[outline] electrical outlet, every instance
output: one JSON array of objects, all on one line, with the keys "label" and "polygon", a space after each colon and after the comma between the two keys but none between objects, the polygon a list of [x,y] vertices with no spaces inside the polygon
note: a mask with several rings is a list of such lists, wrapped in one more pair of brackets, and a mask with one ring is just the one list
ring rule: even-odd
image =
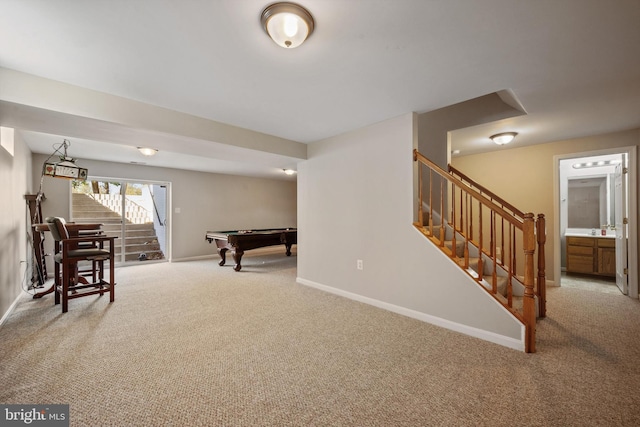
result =
[{"label": "electrical outlet", "polygon": [[357,269],[359,270],[363,270],[363,260],[358,259],[357,262]]}]

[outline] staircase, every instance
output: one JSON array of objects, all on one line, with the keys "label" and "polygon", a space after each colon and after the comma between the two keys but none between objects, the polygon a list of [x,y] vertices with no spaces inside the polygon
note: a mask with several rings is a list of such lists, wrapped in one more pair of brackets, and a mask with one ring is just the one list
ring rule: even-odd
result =
[{"label": "staircase", "polygon": [[535,334],[536,318],[546,316],[546,285],[544,255],[544,247],[546,236],[544,215],[540,214],[536,219],[532,213],[524,213],[452,167],[445,171],[414,149],[414,159],[418,164],[419,194],[417,220],[414,225],[428,240],[434,244],[525,326],[525,352],[535,352]]},{"label": "staircase", "polygon": [[120,195],[98,194],[72,193],[72,217],[74,222],[81,223],[101,223],[103,232],[107,235],[118,237],[115,241],[115,248],[116,254],[121,254],[123,243],[125,248],[125,261],[139,261],[163,259],[164,255],[159,245],[152,218],[148,211],[140,206],[127,201],[125,210],[126,226],[126,232],[123,239],[120,211],[122,213],[122,199]]}]

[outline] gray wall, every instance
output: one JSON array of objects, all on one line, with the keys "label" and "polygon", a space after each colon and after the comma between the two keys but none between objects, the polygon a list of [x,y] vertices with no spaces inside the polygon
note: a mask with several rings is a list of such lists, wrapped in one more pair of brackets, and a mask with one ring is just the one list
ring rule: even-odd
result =
[{"label": "gray wall", "polygon": [[27,283],[23,283],[26,264],[21,261],[30,261],[27,230],[28,218],[28,211],[24,195],[30,192],[31,182],[31,153],[16,131],[14,143],[14,155],[10,155],[4,148],[0,148],[0,221],[0,317],[4,315],[20,293],[22,284],[26,287],[30,284],[30,276],[26,277]]},{"label": "gray wall", "polygon": [[[172,260],[176,260],[200,257],[215,254],[215,248],[204,240],[205,232],[209,230],[223,230],[292,227],[297,226],[296,203],[296,181],[264,179],[125,164],[84,160],[80,159],[76,164],[88,168],[90,176],[171,182],[171,193],[170,215],[172,250]],[[63,179],[45,178],[43,188],[47,200],[43,204],[43,217],[55,215],[70,218],[70,198],[69,181]],[[39,180],[40,167],[48,156],[37,154],[33,156],[34,179]],[[180,213],[175,212],[176,208],[180,208]]]},{"label": "gray wall", "polygon": [[[437,248],[423,237],[413,226],[414,164],[411,151],[417,144],[417,123],[415,114],[408,114],[352,132],[310,144],[307,160],[298,165],[298,282],[332,292],[503,344],[521,340],[521,326],[486,292],[476,284]],[[363,260],[363,271],[356,268],[357,259]]]}]

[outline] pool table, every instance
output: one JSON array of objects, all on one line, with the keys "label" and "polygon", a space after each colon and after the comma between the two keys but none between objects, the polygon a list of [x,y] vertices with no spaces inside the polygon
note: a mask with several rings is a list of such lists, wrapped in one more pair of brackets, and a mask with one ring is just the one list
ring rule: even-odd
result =
[{"label": "pool table", "polygon": [[222,266],[226,264],[226,252],[230,249],[235,262],[234,271],[241,271],[241,261],[244,251],[264,247],[282,244],[285,245],[287,257],[291,255],[291,246],[297,243],[297,229],[293,228],[283,228],[281,229],[238,230],[234,231],[207,231],[205,238],[210,244],[214,242],[216,243],[218,253],[221,258],[219,265]]}]

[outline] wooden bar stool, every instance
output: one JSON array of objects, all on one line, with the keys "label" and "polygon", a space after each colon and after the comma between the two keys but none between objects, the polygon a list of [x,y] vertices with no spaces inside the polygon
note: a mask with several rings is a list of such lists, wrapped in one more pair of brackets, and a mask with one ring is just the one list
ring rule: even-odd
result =
[{"label": "wooden bar stool", "polygon": [[[115,300],[114,243],[115,238],[103,235],[95,235],[75,238],[70,238],[64,219],[59,217],[49,217],[44,220],[48,223],[50,232],[56,242],[55,265],[55,304],[62,302],[62,313],[68,312],[68,300],[96,294],[102,295],[108,291],[110,295],[110,303]],[[91,282],[80,276],[78,272],[78,265],[79,261],[89,261],[92,267]],[[108,261],[109,275],[109,281],[104,279],[104,262]]]}]

